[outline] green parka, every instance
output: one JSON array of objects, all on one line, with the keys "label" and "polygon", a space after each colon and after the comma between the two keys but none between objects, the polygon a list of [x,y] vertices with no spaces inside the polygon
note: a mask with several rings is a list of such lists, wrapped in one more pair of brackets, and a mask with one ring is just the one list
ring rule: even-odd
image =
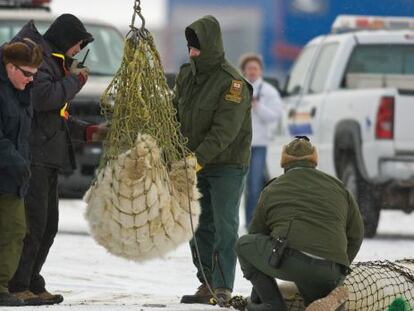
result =
[{"label": "green parka", "polygon": [[342,182],[314,168],[307,162],[293,162],[285,174],[272,181],[263,191],[260,197],[249,232],[250,234],[260,233],[276,237],[287,234],[288,243],[289,247],[327,259],[348,267],[355,257],[361,245],[363,238],[363,222],[356,202],[351,194],[345,188]]},{"label": "green parka", "polygon": [[188,146],[195,154],[199,163],[202,167],[217,165],[232,165],[242,167],[248,166],[250,155],[252,128],[251,127],[251,87],[234,67],[225,59],[221,32],[219,22],[212,16],[206,16],[187,26],[195,32],[199,41],[201,54],[191,59],[189,63],[182,66],[176,80],[174,91],[174,102],[177,112],[182,134],[188,138]]}]

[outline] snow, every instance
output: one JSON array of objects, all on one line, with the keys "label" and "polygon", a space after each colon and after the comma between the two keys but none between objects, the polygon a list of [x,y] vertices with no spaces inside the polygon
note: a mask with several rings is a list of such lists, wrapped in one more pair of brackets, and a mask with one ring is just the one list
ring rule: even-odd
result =
[{"label": "snow", "polygon": [[[55,311],[68,310],[91,311],[127,311],[131,310],[138,311],[167,311],[190,310],[196,311],[207,310],[228,310],[217,307],[202,305],[179,305],[180,295],[193,293],[199,284],[195,276],[195,269],[192,264],[188,245],[183,245],[165,258],[142,263],[136,263],[112,256],[96,243],[88,234],[88,227],[83,215],[85,208],[85,203],[77,200],[60,200],[60,225],[59,232],[44,268],[44,274],[50,291],[60,293],[66,298],[61,305],[34,307],[23,307],[18,310],[46,310]],[[358,261],[386,259],[391,260],[413,256],[414,242],[414,214],[407,214],[397,211],[382,211],[377,238],[364,241],[360,252],[357,257]],[[250,292],[250,285],[243,277],[238,266],[234,293],[246,295]],[[0,310],[16,310],[5,307]]]}]

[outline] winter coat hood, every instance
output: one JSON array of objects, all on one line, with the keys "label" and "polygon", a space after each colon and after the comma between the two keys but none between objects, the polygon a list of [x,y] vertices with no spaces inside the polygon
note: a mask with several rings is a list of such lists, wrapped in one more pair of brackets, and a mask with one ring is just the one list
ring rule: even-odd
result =
[{"label": "winter coat hood", "polygon": [[86,30],[82,22],[75,16],[71,14],[62,14],[53,22],[44,35],[44,38],[60,51],[61,53],[65,54],[69,48],[70,48],[80,41],[82,40],[84,42],[80,45],[82,49],[88,44],[94,40],[93,36]]},{"label": "winter coat hood", "polygon": [[18,41],[22,41],[24,37],[25,38],[29,38],[42,47],[43,53],[44,55],[48,55],[52,53],[51,52],[50,48],[45,41],[43,37],[39,32],[36,27],[33,20],[30,20],[30,21],[26,23],[11,41],[12,42]]},{"label": "winter coat hood", "polygon": [[220,64],[224,62],[224,50],[222,36],[219,22],[215,17],[208,15],[197,20],[190,25],[185,30],[187,41],[189,41],[189,37],[193,31],[197,37],[200,47],[201,52],[199,56],[191,58],[190,62],[191,62],[193,69],[193,74],[198,73],[203,73],[211,71],[217,68]]}]

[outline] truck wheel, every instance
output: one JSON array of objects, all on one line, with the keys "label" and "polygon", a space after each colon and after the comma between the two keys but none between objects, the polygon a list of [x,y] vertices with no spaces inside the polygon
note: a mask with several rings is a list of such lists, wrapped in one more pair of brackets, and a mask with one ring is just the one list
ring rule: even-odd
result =
[{"label": "truck wheel", "polygon": [[353,161],[347,161],[343,167],[341,177],[341,179],[345,185],[346,188],[351,192],[358,203],[361,214],[363,219],[364,225],[364,231],[365,237],[370,238],[374,237],[376,233],[378,225],[380,212],[380,208],[376,201],[371,188],[369,184],[363,179]]}]

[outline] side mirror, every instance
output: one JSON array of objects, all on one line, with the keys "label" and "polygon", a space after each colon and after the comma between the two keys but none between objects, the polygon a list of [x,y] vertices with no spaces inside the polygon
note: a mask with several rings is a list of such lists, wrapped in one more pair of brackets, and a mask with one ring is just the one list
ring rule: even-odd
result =
[{"label": "side mirror", "polygon": [[282,90],[281,89],[281,88],[279,80],[277,78],[269,77],[264,77],[264,80],[269,83],[277,89],[280,94],[284,91]]},{"label": "side mirror", "polygon": [[283,90],[279,91],[280,95],[282,98],[288,96],[288,94],[285,88]]}]

